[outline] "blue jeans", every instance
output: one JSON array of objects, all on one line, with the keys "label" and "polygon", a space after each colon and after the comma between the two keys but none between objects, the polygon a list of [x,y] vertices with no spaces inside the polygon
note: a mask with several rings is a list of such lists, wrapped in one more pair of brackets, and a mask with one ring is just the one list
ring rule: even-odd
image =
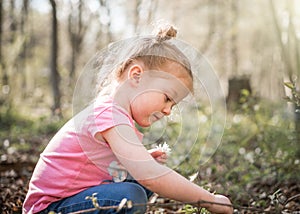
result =
[{"label": "blue jeans", "polygon": [[[49,205],[46,209],[39,213],[43,214],[47,214],[51,211],[62,214],[79,211],[83,211],[87,209],[91,209],[95,207],[90,199],[86,200],[86,196],[91,196],[95,193],[98,194],[94,196],[97,198],[98,205],[102,207],[109,206],[118,206],[122,199],[125,198],[133,202],[133,207],[129,209],[130,208],[124,208],[117,213],[126,213],[130,214],[137,213],[141,213],[141,214],[146,212],[146,204],[148,199],[153,193],[139,184],[135,181],[125,181],[123,182],[102,184],[98,186],[92,187],[81,192],[77,194],[53,203]],[[103,213],[116,213],[116,209],[107,209],[105,210],[95,210],[87,213],[90,214]],[[144,206],[134,206],[134,204],[145,204]]]}]

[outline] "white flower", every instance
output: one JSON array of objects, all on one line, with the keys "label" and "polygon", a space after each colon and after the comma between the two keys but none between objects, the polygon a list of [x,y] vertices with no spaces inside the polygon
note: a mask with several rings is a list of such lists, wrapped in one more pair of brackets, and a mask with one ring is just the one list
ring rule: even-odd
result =
[{"label": "white flower", "polygon": [[156,149],[169,155],[171,153],[171,149],[169,145],[165,142],[162,144],[164,145],[160,144],[157,146],[156,145]]}]

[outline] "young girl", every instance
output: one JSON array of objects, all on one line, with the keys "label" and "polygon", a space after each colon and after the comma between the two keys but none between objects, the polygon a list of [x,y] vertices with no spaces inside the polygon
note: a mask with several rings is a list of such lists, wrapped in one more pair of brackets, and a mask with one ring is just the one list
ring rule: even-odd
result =
[{"label": "young girl", "polygon": [[[117,54],[122,55],[125,59],[118,63],[118,67],[113,72],[114,81],[106,85],[105,93],[100,93],[93,103],[68,122],[54,137],[41,155],[33,174],[29,186],[29,190],[23,206],[23,213],[47,213],[51,211],[58,213],[68,213],[95,208],[92,201],[85,198],[94,194],[100,207],[119,205],[124,198],[133,202],[133,208],[123,208],[120,213],[146,213],[146,207],[146,203],[153,192],[165,197],[184,202],[195,202],[203,200],[217,203],[204,203],[200,205],[215,213],[233,213],[232,208],[228,206],[218,205],[218,203],[232,204],[226,196],[212,194],[196,185],[163,164],[167,158],[166,152],[160,151],[148,152],[142,143],[142,135],[135,127],[135,123],[142,127],[148,127],[156,121],[171,113],[172,107],[193,91],[193,77],[190,64],[187,58],[172,41],[176,34],[176,30],[170,26],[160,30],[157,36],[142,37],[128,42],[117,52],[112,46],[106,57],[98,60],[102,70],[105,63],[113,58]],[[115,213],[116,209],[94,211],[94,213]]]}]

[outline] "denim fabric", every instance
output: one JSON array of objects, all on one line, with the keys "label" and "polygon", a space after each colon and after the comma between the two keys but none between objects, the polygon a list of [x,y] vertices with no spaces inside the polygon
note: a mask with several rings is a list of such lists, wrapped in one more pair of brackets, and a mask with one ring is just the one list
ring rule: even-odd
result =
[{"label": "denim fabric", "polygon": [[[135,181],[124,181],[126,182],[112,183],[102,184],[98,186],[92,187],[81,192],[75,195],[50,204],[47,208],[39,213],[43,214],[47,214],[51,211],[62,214],[74,212],[88,209],[95,208],[91,200],[90,199],[86,200],[86,196],[91,196],[95,193],[98,194],[94,196],[97,198],[98,205],[102,207],[109,206],[118,206],[122,199],[125,198],[133,202],[133,207],[130,209],[123,209],[117,213],[125,213],[130,214],[137,213],[141,213],[141,214],[146,212],[146,205],[142,206],[134,206],[134,204],[146,204],[149,197],[153,194],[151,192],[139,184]],[[99,210],[88,212],[89,214],[102,213],[100,214],[116,213],[116,209],[111,209],[107,210]]]}]

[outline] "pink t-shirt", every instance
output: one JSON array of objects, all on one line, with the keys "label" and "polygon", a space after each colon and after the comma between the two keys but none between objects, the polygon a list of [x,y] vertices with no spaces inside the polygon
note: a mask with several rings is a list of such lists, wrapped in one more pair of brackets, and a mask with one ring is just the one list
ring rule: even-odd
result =
[{"label": "pink t-shirt", "polygon": [[127,172],[120,164],[107,143],[99,141],[95,138],[95,134],[106,130],[115,126],[123,124],[128,125],[134,128],[139,138],[142,138],[141,133],[135,128],[133,119],[124,109],[113,104],[112,99],[108,99],[102,102],[98,101],[88,107],[66,123],[52,139],[41,155],[30,181],[29,188],[26,198],[23,205],[23,213],[35,213],[43,210],[50,204],[54,202],[73,195],[86,189],[93,186],[99,185],[105,180],[123,181],[127,177]]}]

